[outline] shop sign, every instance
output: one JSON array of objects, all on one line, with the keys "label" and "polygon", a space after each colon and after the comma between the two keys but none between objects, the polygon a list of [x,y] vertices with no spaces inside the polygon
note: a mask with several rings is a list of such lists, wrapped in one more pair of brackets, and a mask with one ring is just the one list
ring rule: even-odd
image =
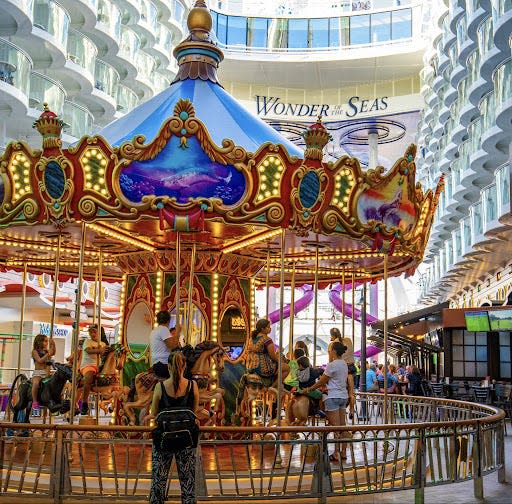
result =
[{"label": "shop sign", "polygon": [[[36,334],[42,334],[50,337],[50,331],[51,325],[50,323],[36,322],[34,325],[34,330]],[[53,337],[57,337],[66,338],[71,334],[71,329],[64,326],[54,325],[53,330]],[[39,331],[37,329],[39,325]]]},{"label": "shop sign", "polygon": [[284,116],[301,118],[322,116],[323,118],[335,116],[338,118],[341,117],[353,118],[363,113],[371,113],[386,110],[388,106],[388,97],[385,96],[373,99],[364,99],[358,96],[353,96],[344,104],[335,105],[321,104],[304,104],[283,102],[280,97],[256,95],[257,114],[264,117],[271,116]]}]

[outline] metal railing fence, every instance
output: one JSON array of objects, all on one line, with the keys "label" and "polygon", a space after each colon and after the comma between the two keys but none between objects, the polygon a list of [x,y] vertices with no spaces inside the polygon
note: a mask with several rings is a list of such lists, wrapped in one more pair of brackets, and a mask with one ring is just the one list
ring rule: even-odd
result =
[{"label": "metal railing fence", "polygon": [[[388,396],[389,423],[383,423],[383,396],[378,394],[360,394],[354,424],[336,428],[318,425],[305,427],[220,427],[202,428],[196,475],[196,487],[199,500],[271,499],[309,497],[325,503],[326,497],[414,489],[417,502],[423,502],[425,487],[474,479],[475,497],[483,497],[483,474],[499,471],[499,482],[504,481],[504,412],[490,406],[432,398]],[[20,500],[31,496],[31,503],[44,497],[58,503],[65,499],[111,497],[125,501],[148,498],[151,479],[151,428],[139,427],[16,424],[0,423],[0,496],[19,496]],[[181,493],[174,463],[168,479],[169,499],[178,498]],[[345,450],[347,459],[330,463],[328,455],[340,442]]]}]

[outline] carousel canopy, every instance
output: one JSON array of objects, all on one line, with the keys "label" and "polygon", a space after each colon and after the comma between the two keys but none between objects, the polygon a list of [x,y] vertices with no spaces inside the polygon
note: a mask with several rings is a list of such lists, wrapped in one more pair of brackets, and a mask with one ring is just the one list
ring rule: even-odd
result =
[{"label": "carousel canopy", "polygon": [[[373,281],[389,274],[412,273],[422,259],[442,185],[425,192],[415,181],[415,146],[410,146],[387,172],[382,166],[364,172],[357,159],[345,156],[334,163],[323,162],[323,150],[330,138],[320,119],[303,131],[306,148],[304,153],[242,107],[218,84],[217,69],[224,56],[211,40],[211,15],[203,1],[196,2],[187,19],[190,35],[173,50],[180,69],[171,87],[100,131],[98,135],[85,137],[69,149],[62,149],[60,137],[63,123],[47,106],[34,125],[43,136],[42,151],[34,151],[22,141],[9,144],[1,158],[0,253],[6,267],[20,267],[25,263],[34,270],[52,270],[56,261],[58,236],[62,272],[76,273],[81,242],[85,243],[83,262],[85,276],[94,275],[101,254],[105,278],[118,278],[124,273],[168,271],[176,267],[178,235],[180,240],[182,269],[190,268],[191,257],[195,257],[195,271],[223,272],[244,277],[269,278],[269,282],[290,281],[292,274],[298,283],[346,281]],[[190,252],[194,243],[197,254]]]}]

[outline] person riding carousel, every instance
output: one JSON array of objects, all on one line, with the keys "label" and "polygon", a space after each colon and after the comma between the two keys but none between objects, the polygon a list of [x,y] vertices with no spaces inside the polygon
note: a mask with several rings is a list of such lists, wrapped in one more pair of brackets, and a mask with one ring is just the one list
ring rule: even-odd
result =
[{"label": "person riding carousel", "polygon": [[87,415],[89,411],[88,400],[92,384],[99,371],[100,363],[100,357],[104,355],[108,352],[108,348],[106,344],[100,340],[97,324],[93,324],[88,328],[89,338],[84,341],[81,359],[80,372],[83,377],[83,393],[82,400],[81,415]]},{"label": "person riding carousel", "polygon": [[[261,319],[257,321],[255,330],[251,334],[247,347],[246,369],[248,374],[257,374],[262,380],[263,386],[268,387],[272,386],[278,377],[278,365],[279,355],[272,340],[269,335],[271,331],[271,324],[269,320],[265,319]],[[283,357],[282,366],[282,381],[289,374],[289,366],[285,363]]]}]

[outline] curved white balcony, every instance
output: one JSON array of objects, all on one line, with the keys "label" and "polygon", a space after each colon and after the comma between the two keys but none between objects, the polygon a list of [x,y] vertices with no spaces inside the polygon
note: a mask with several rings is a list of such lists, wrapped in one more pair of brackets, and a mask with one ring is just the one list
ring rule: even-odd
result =
[{"label": "curved white balcony", "polygon": [[2,32],[3,36],[8,36],[15,35],[22,36],[30,33],[32,29],[32,24],[33,0],[5,0],[2,4]]},{"label": "curved white balcony", "polygon": [[138,70],[135,63],[136,55],[139,50],[141,45],[140,38],[135,32],[132,27],[123,26],[121,28],[121,40],[119,50],[117,57],[123,60],[122,68],[120,72],[122,80],[132,81],[135,78]]},{"label": "curved white balcony", "polygon": [[155,6],[159,14],[159,18],[160,20],[169,19],[172,15],[172,2],[168,0],[153,0]]},{"label": "curved white balcony", "polygon": [[30,47],[30,53],[36,68],[58,68],[64,66],[66,58],[66,47],[70,22],[70,18],[66,10],[57,3],[52,0],[34,0],[33,11],[33,23],[32,36],[37,37],[38,41],[34,43],[32,37],[26,38],[26,42]]},{"label": "curved white balcony", "polygon": [[59,79],[67,90],[73,95],[82,94],[90,94],[94,88],[95,80],[94,76],[95,68],[95,62],[97,55],[97,50],[96,46],[88,37],[76,30],[70,29],[68,37],[68,47],[67,60],[63,69],[56,70]]},{"label": "curved white balcony", "polygon": [[76,140],[82,138],[83,136],[91,134],[93,129],[93,116],[86,107],[77,103],[69,101],[65,101],[63,111],[63,119],[66,124],[64,130],[64,134],[69,136]]},{"label": "curved white balcony", "polygon": [[512,16],[512,0],[491,0],[494,31],[494,44],[503,51],[509,50],[509,43],[511,30]]},{"label": "curved white balcony", "polygon": [[30,84],[30,75],[33,64],[31,59],[25,51],[5,39],[0,38],[0,109],[10,111],[12,116],[17,117],[26,115],[28,107]]},{"label": "curved white balcony", "polygon": [[35,71],[31,71],[30,84],[29,105],[32,110],[31,115],[35,118],[39,118],[44,103],[48,103],[50,109],[62,118],[64,102],[67,96],[66,91],[61,83],[45,75]]},{"label": "curved white balcony", "polygon": [[123,115],[129,112],[136,107],[139,103],[139,98],[137,94],[131,89],[125,85],[119,84],[117,88],[117,110],[120,115]]},{"label": "curved white balcony", "polygon": [[467,31],[469,37],[476,41],[478,34],[478,29],[481,24],[485,18],[489,17],[489,13],[479,4],[474,6],[470,5],[472,1],[469,1],[466,6],[467,10]]},{"label": "curved white balcony", "polygon": [[98,0],[97,22],[91,33],[94,33],[94,38],[102,55],[106,55],[112,57],[116,55],[119,49],[121,33],[121,14],[120,10],[116,4],[109,0]]},{"label": "curved white balcony", "polygon": [[153,57],[140,50],[136,54],[135,62],[137,69],[137,74],[134,83],[134,87],[143,94],[142,99],[143,100],[147,99],[153,96],[153,82],[152,84],[153,73],[156,67],[156,63]]},{"label": "curved white balcony", "polygon": [[509,152],[510,132],[504,132],[496,123],[496,97],[495,92],[491,92],[482,99],[480,107],[481,113],[483,119],[482,126],[482,146],[488,155],[487,164],[495,168],[500,165],[508,159]]},{"label": "curved white balcony", "polygon": [[142,46],[150,46],[154,45],[156,39],[158,12],[154,4],[148,0],[141,0],[141,15],[137,23],[132,27],[141,37]]},{"label": "curved white balcony", "polygon": [[124,11],[128,18],[125,17],[124,21],[127,25],[131,25],[135,24],[139,21],[141,13],[141,0],[116,0],[117,5]]},{"label": "curved white balcony", "polygon": [[509,60],[497,68],[493,76],[494,90],[496,113],[496,124],[505,132],[509,134],[512,133],[512,60]]},{"label": "curved white balcony", "polygon": [[76,26],[80,26],[80,30],[91,29],[95,26],[96,22],[98,5],[98,0],[59,0],[59,2],[65,9],[68,13],[71,19],[71,25]]},{"label": "curved white balcony", "polygon": [[503,223],[512,224],[511,203],[510,167],[507,162],[495,171],[498,190],[498,219]]},{"label": "curved white balcony", "polygon": [[117,87],[119,83],[119,75],[116,69],[107,63],[97,58],[95,62],[95,85],[91,95],[82,95],[79,101],[83,101],[89,110],[94,116],[96,120],[100,119],[104,122],[112,120],[116,111],[116,99]]},{"label": "curved white balcony", "polygon": [[173,44],[173,36],[171,31],[163,23],[158,23],[155,42],[152,46],[144,47],[144,51],[154,57],[160,62],[160,66],[164,68],[168,67],[174,59],[172,52],[174,47]]}]

